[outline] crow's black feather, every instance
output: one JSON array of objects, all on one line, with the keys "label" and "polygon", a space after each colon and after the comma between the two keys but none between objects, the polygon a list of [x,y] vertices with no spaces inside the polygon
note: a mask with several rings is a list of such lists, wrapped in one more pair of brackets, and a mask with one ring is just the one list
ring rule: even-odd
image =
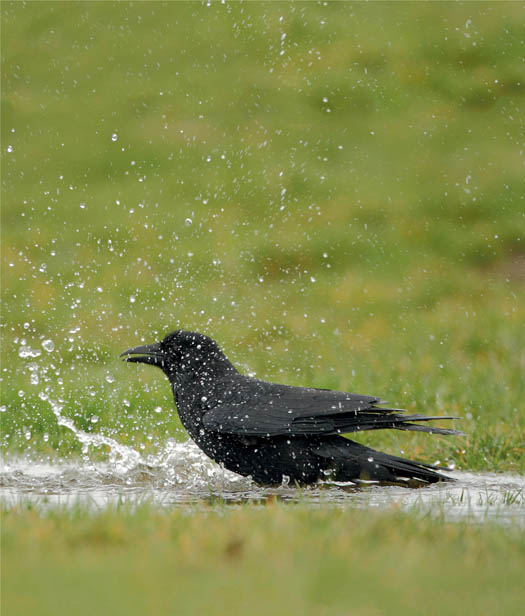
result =
[{"label": "crow's black feather", "polygon": [[229,469],[252,478],[260,484],[275,484],[287,479],[304,485],[329,477],[337,481],[359,481],[366,480],[401,483],[411,480],[428,483],[450,480],[432,466],[381,453],[345,438],[341,434],[368,430],[389,429],[419,431],[437,434],[463,434],[456,430],[422,425],[418,422],[454,418],[409,414],[401,409],[381,408],[382,401],[378,397],[314,388],[296,387],[266,382],[240,374],[227,359],[214,341],[201,334],[179,330],[165,337],[160,343],[133,348],[122,354],[126,360],[160,367],[170,380],[180,418],[191,437],[206,454]]}]

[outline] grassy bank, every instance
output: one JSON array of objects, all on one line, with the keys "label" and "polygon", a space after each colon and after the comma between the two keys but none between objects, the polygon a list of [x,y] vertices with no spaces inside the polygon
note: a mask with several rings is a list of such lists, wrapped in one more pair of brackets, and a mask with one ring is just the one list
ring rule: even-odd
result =
[{"label": "grassy bank", "polygon": [[12,511],[5,515],[2,527],[3,561],[2,601],[6,615],[91,614],[95,611],[114,614],[245,614],[290,613],[334,615],[483,614],[517,614],[525,599],[522,580],[525,551],[524,533],[497,527],[454,524],[391,512],[381,514],[354,510],[313,510],[275,504],[259,510],[244,508],[189,515],[178,511],[167,513],[143,508],[133,514],[120,509],[96,514],[53,512],[42,516],[33,511]]}]

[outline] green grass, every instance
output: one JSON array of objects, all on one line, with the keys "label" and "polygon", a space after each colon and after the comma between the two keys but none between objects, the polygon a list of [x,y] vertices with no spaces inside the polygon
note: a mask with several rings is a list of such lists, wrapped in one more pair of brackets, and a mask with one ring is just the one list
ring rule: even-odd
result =
[{"label": "green grass", "polygon": [[525,599],[522,568],[525,561],[524,533],[519,530],[419,518],[392,511],[381,513],[339,509],[314,510],[277,504],[262,508],[216,509],[207,513],[160,512],[145,506],[133,514],[125,509],[109,510],[94,515],[79,511],[71,513],[56,511],[43,515],[31,510],[12,510],[5,515],[2,527],[3,561],[2,600],[5,614],[89,614],[100,611],[113,614],[268,614],[377,615],[446,614],[517,614]]}]

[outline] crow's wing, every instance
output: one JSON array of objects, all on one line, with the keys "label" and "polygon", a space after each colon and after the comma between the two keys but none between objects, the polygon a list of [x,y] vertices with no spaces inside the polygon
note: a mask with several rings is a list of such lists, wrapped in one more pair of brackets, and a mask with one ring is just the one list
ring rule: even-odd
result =
[{"label": "crow's wing", "polygon": [[445,417],[431,417],[423,415],[403,415],[404,410],[379,408],[380,400],[376,397],[322,389],[295,387],[268,383],[252,379],[246,379],[232,386],[222,400],[215,400],[203,416],[204,427],[209,430],[223,433],[252,436],[305,435],[316,435],[339,434],[367,430],[390,428],[424,431],[445,434],[458,434],[453,430],[423,426],[411,423],[436,419],[449,419]]}]

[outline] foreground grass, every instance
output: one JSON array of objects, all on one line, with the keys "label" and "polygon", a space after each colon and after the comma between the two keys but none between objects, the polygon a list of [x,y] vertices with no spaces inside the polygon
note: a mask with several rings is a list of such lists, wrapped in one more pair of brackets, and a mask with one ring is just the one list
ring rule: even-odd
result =
[{"label": "foreground grass", "polygon": [[144,507],[133,513],[122,510],[109,510],[97,514],[14,510],[4,514],[2,528],[2,602],[6,615],[107,614],[305,614],[370,616],[374,615],[519,614],[525,600],[522,571],[525,565],[525,535],[516,529],[448,523],[394,512],[377,513],[354,510],[314,510],[275,504],[259,510],[218,508],[202,513],[163,512]]}]

